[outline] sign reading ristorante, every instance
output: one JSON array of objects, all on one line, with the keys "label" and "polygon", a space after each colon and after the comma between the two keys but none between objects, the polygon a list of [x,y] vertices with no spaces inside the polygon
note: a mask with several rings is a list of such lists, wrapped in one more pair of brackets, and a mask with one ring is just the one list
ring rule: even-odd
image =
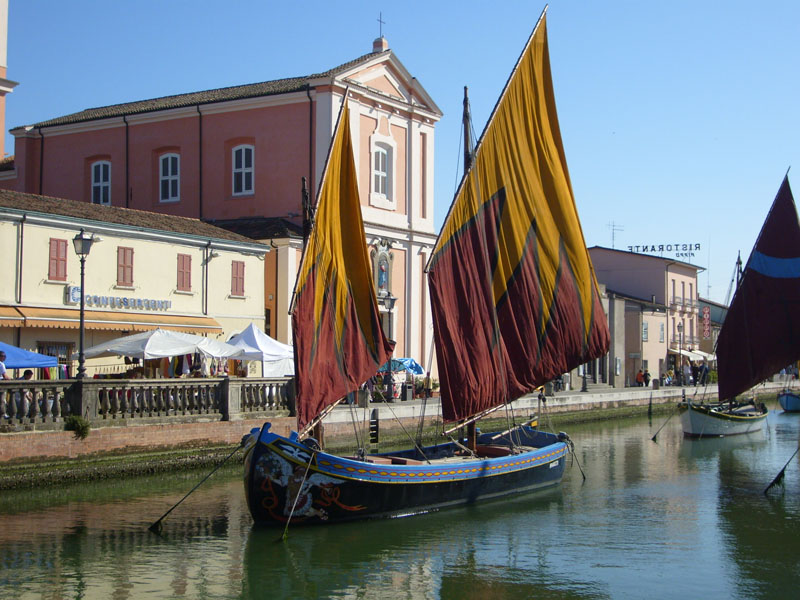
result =
[{"label": "sign reading ristorante", "polygon": [[630,245],[626,248],[629,252],[644,253],[656,253],[660,254],[669,253],[675,253],[675,258],[691,258],[695,256],[695,253],[701,250],[701,243],[669,243],[667,244],[654,244]]},{"label": "sign reading ristorante", "polygon": [[[130,297],[98,295],[86,294],[84,301],[86,307],[91,307],[111,309],[132,310],[166,311],[171,308],[172,301],[168,300],[146,299]],[[81,290],[80,286],[68,286],[66,290],[66,304],[80,304]]]}]

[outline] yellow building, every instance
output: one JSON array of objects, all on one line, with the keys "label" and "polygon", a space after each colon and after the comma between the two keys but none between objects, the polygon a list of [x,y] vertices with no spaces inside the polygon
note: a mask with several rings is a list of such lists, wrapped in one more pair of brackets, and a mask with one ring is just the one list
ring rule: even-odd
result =
[{"label": "yellow building", "polygon": [[[263,330],[265,301],[264,260],[269,248],[250,239],[194,219],[0,190],[0,256],[4,257],[4,274],[0,288],[0,341],[26,349],[57,356],[61,367],[50,374],[54,377],[74,376],[77,369],[80,314],[80,260],[73,247],[73,238],[83,230],[95,239],[85,263],[85,348],[128,334],[158,328],[194,333],[225,341],[254,321]],[[98,358],[86,360],[87,375],[121,372],[126,368],[121,359]]]}]

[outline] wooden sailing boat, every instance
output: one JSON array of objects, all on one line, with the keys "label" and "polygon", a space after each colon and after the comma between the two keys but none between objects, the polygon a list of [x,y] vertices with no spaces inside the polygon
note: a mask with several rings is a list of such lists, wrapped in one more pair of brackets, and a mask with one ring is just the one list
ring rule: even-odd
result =
[{"label": "wooden sailing boat", "polygon": [[[559,132],[550,75],[545,18],[543,13],[511,76],[475,152],[474,163],[462,181],[428,267],[444,418],[462,425],[535,389],[554,377],[607,352],[608,329],[574,203]],[[305,428],[286,437],[272,432],[269,422],[250,435],[245,462],[245,488],[251,513],[256,523],[326,523],[373,517],[403,516],[556,485],[561,481],[570,438],[522,425],[502,432],[477,434],[432,446],[389,453],[337,456],[324,452],[314,439],[304,439],[305,431],[325,410],[376,372],[390,355],[391,346],[378,325],[376,297],[369,276],[345,105],[335,133],[318,200],[316,219],[299,273],[293,317],[296,357],[298,428]]]},{"label": "wooden sailing boat", "polygon": [[767,406],[754,400],[736,402],[736,396],[745,392],[800,358],[800,347],[797,343],[800,330],[800,225],[787,175],[782,183],[744,270],[718,339],[716,349],[719,377],[719,404],[695,404],[690,401],[681,405],[681,419],[685,435],[697,437],[730,435],[752,432],[763,428],[768,414]]}]

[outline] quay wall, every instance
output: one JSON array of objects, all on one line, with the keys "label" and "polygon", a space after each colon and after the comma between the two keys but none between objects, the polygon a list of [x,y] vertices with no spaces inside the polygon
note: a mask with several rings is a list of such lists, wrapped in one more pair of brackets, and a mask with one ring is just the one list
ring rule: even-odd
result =
[{"label": "quay wall", "polygon": [[[112,452],[141,452],[191,446],[238,444],[243,436],[268,421],[276,433],[287,435],[295,426],[295,419],[284,411],[228,414],[227,418],[216,413],[172,418],[149,419],[117,418],[91,421],[91,430],[85,440],[76,439],[73,432],[63,430],[63,423],[7,428],[0,431],[0,463],[34,462],[51,459],[68,459]],[[559,392],[546,398],[544,412],[551,414],[583,412],[672,403],[680,401],[685,396],[695,401],[710,401],[716,397],[716,385],[704,389],[705,397],[701,398],[695,388],[668,387],[659,389],[635,388]],[[388,404],[371,402],[367,408],[343,405],[337,407],[323,420],[326,442],[339,438],[352,437],[355,426],[365,429],[367,420],[378,416],[382,432],[403,429],[413,431],[423,410],[423,401],[416,399]],[[528,395],[512,403],[515,418],[520,420],[536,414],[539,400],[537,395]],[[426,422],[442,420],[438,398],[431,398],[424,407]],[[775,393],[783,387],[780,383],[767,383],[758,386],[757,394]],[[494,414],[501,419],[506,413],[502,408]]]}]

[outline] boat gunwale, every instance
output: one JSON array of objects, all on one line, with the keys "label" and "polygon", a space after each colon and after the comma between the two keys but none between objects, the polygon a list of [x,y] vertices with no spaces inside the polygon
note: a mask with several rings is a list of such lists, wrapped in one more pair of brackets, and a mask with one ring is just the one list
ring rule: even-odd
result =
[{"label": "boat gunwale", "polygon": [[[465,456],[455,469],[452,461],[442,469],[437,469],[434,458],[431,465],[427,463],[408,465],[382,465],[334,455],[321,451],[316,451],[281,435],[269,432],[269,442],[259,439],[258,443],[267,447],[261,451],[274,453],[284,460],[299,466],[308,467],[309,473],[315,473],[340,479],[373,484],[436,484],[500,476],[546,466],[568,455],[568,447],[565,442],[557,440],[545,446],[514,455],[473,459]],[[281,451],[280,447],[272,443],[278,440],[282,440],[313,454],[315,458],[311,464],[297,456]],[[321,460],[326,460],[327,464],[321,464]]]}]

